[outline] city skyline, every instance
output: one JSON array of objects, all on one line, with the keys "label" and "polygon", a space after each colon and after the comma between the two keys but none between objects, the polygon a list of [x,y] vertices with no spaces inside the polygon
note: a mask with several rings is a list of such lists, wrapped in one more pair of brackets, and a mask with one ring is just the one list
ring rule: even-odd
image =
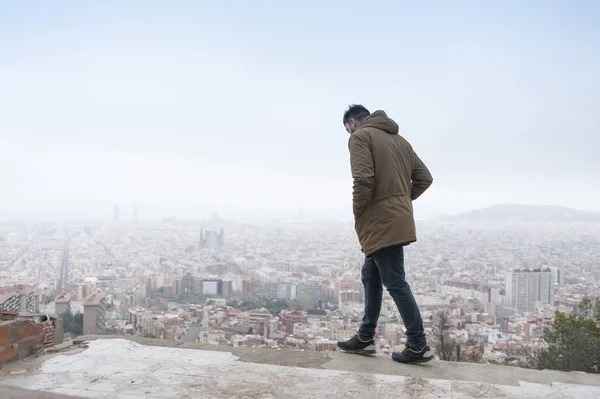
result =
[{"label": "city skyline", "polygon": [[[192,214],[173,212],[164,214],[148,211],[138,201],[131,204],[114,204],[111,212],[98,212],[95,216],[91,214],[82,215],[73,213],[57,214],[5,212],[0,211],[0,222],[4,221],[8,222],[15,221],[80,222],[101,223],[111,220],[115,223],[126,223],[133,222],[177,219],[183,221],[194,221],[204,224],[214,223],[216,215],[221,215],[225,219],[235,221],[254,221],[275,222],[279,220],[296,220],[341,221],[352,222],[352,216],[348,214],[343,215],[311,213],[301,208],[295,212],[279,214],[272,212],[265,214],[252,212],[248,213],[225,212],[224,214],[210,210],[199,210]],[[581,221],[594,222],[600,220],[600,212],[553,205],[525,204],[493,204],[488,207],[473,209],[453,214],[434,214],[423,217],[418,214],[415,215],[417,221],[482,221],[497,222],[514,220],[543,221]],[[122,217],[120,213],[121,205],[127,210],[131,209],[131,216]],[[142,206],[143,217],[139,217],[140,205]]]},{"label": "city skyline", "polygon": [[[213,213],[204,225],[175,220],[138,223],[108,221],[104,223],[0,223],[0,309],[9,312],[37,312],[63,318],[68,334],[109,334],[215,345],[262,347],[266,350],[285,348],[318,352],[335,350],[336,341],[350,338],[358,328],[364,307],[364,291],[360,275],[363,259],[351,224],[336,222],[296,221],[235,223]],[[587,317],[600,316],[598,252],[599,223],[542,221],[493,222],[468,221],[424,223],[419,227],[419,240],[405,248],[412,289],[423,312],[426,333],[441,360],[452,360],[436,340],[439,314],[447,312],[448,332],[463,354],[462,362],[480,358],[509,365],[515,357],[527,361],[525,346],[542,347],[545,328],[551,327],[557,311]],[[378,351],[387,355],[405,342],[406,332],[397,308],[385,292],[378,334]],[[591,301],[591,308],[580,307],[586,298]]]}]

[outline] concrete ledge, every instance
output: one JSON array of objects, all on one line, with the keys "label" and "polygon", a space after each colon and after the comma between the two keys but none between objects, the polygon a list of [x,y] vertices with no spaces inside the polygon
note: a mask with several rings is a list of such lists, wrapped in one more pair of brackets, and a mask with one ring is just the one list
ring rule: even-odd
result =
[{"label": "concrete ledge", "polygon": [[448,362],[436,360],[422,365],[405,365],[394,362],[389,356],[379,355],[371,357],[363,357],[359,360],[354,359],[354,356],[334,351],[331,355],[331,360],[321,367],[327,369],[360,372],[369,372],[392,375],[398,375],[410,377],[443,379],[455,381],[468,381],[495,384],[519,386],[520,381],[549,385],[553,383],[560,383],[581,385],[600,386],[600,376],[596,375],[576,372],[564,372],[549,370],[534,370],[515,367],[493,365],[487,364]]},{"label": "concrete ledge", "polygon": [[[10,397],[16,392],[17,397],[63,398],[50,394],[83,397],[123,399],[200,397],[221,398],[363,398],[367,397],[400,399],[431,398],[519,398],[528,397],[577,399],[600,397],[600,379],[595,375],[534,371],[478,364],[466,364],[436,361],[420,366],[405,366],[395,363],[387,356],[368,357],[338,353],[323,353],[243,348],[218,347],[134,338],[126,339],[98,339],[82,342],[76,340],[71,348],[61,353],[48,354],[11,363],[2,368],[0,380],[0,397]],[[25,387],[35,392],[15,391]]]},{"label": "concrete ledge", "polygon": [[354,372],[362,372],[422,378],[432,378],[456,381],[466,381],[518,386],[520,381],[542,384],[560,383],[581,385],[600,386],[600,375],[589,374],[577,372],[565,372],[549,370],[533,370],[515,367],[492,365],[488,364],[435,361],[421,365],[403,365],[393,361],[390,356],[381,355],[371,356],[360,356],[335,352],[304,352],[284,349],[280,351],[262,348],[235,348],[227,346],[206,345],[198,343],[184,343],[147,338],[127,336],[82,336],[73,341],[92,341],[97,339],[120,338],[146,345],[226,352],[231,353],[243,362],[307,368],[315,368]]},{"label": "concrete ledge", "polygon": [[224,346],[206,345],[198,343],[188,343],[130,336],[116,336],[88,335],[76,338],[73,342],[75,344],[88,341],[93,341],[99,339],[124,339],[144,345],[167,347],[175,347],[189,349],[205,350],[230,353],[239,358],[239,361],[252,363],[309,368],[318,368],[331,360],[330,356],[331,352],[321,352],[285,350],[280,351],[262,348],[236,348],[228,346]]}]

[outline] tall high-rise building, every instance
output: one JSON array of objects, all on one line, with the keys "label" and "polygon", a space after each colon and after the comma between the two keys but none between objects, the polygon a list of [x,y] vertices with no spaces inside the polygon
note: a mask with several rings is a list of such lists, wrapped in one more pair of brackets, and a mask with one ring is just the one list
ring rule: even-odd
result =
[{"label": "tall high-rise building", "polygon": [[183,295],[188,296],[197,295],[199,294],[197,286],[196,277],[191,274],[192,273],[188,273],[182,277],[181,282],[179,295]]},{"label": "tall high-rise building", "polygon": [[499,306],[503,305],[504,301],[504,297],[501,293],[501,289],[498,287],[492,287],[490,290],[490,302],[495,304],[495,305]]},{"label": "tall high-rise building", "polygon": [[553,277],[553,283],[556,284],[562,284],[562,278],[561,269],[557,267],[550,267],[549,269],[551,270]]},{"label": "tall high-rise building", "polygon": [[217,244],[218,248],[222,248],[224,245],[224,228],[221,228],[217,238]]},{"label": "tall high-rise building", "polygon": [[199,243],[199,249],[221,249],[224,244],[224,230],[225,229],[221,228],[219,234],[215,231],[211,230],[207,230],[201,229]]},{"label": "tall high-rise building", "polygon": [[548,268],[541,268],[539,269],[519,269],[507,272],[506,279],[506,293],[505,306],[518,311],[535,311],[537,302],[547,304],[553,304],[554,300],[554,295],[553,272]]},{"label": "tall high-rise building", "polygon": [[118,223],[119,221],[119,205],[117,204],[115,204],[114,209],[114,223]]},{"label": "tall high-rise building", "polygon": [[183,276],[174,280],[175,286],[174,290],[176,295],[191,296],[205,295],[228,296],[232,294],[233,290],[233,281],[224,281],[220,279],[205,279],[195,276],[190,273],[188,273]]}]

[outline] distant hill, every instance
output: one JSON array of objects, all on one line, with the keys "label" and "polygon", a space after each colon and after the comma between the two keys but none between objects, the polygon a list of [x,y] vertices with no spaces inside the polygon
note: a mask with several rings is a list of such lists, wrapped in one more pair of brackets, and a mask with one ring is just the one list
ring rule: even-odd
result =
[{"label": "distant hill", "polygon": [[487,208],[475,210],[457,215],[443,218],[442,220],[449,221],[490,221],[495,222],[516,220],[514,221],[547,221],[580,222],[595,222],[600,223],[600,213],[579,210],[565,207],[555,206],[529,205],[507,204],[499,204]]}]

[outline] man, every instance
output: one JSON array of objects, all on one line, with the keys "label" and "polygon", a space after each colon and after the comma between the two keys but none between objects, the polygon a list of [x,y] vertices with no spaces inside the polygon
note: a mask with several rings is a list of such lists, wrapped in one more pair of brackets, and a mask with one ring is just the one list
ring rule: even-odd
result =
[{"label": "man", "polygon": [[430,172],[405,139],[398,134],[399,126],[382,111],[377,111],[372,114],[362,105],[352,105],[343,115],[343,123],[350,136],[349,145],[353,186],[353,210],[357,235],[366,259],[361,272],[365,295],[365,311],[358,333],[351,339],[337,344],[341,351],[360,354],[375,354],[374,336],[382,304],[383,285],[394,300],[406,327],[407,343],[403,352],[392,353],[393,360],[403,363],[422,363],[433,359],[433,354],[427,344],[420,312],[410,288],[405,278],[403,247],[417,240],[412,203],[429,188],[433,180]]}]

